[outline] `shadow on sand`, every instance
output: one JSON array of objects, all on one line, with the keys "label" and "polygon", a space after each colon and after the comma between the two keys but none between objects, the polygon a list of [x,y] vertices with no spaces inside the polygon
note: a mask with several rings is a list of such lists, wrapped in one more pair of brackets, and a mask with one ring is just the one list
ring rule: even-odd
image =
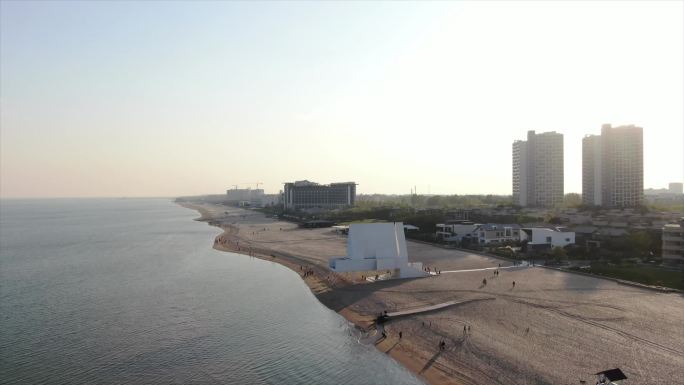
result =
[{"label": "shadow on sand", "polygon": [[[317,294],[316,295],[319,300],[331,309],[338,312],[343,309],[352,305],[372,295],[376,292],[395,287],[419,278],[412,278],[410,279],[395,279],[365,284],[353,284]],[[379,309],[378,312],[379,313],[386,309]]]},{"label": "shadow on sand", "polygon": [[441,355],[443,352],[444,351],[440,350],[431,358],[419,372],[418,374],[421,375],[428,369],[432,366]]}]

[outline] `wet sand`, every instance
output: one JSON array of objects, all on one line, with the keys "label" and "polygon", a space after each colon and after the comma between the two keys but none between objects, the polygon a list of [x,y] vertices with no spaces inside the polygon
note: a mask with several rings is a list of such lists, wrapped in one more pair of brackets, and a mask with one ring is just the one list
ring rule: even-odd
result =
[{"label": "wet sand", "polygon": [[[391,312],[455,301],[464,303],[426,313],[409,315],[390,320],[385,326],[388,336],[377,343],[377,348],[391,356],[432,384],[579,384],[581,379],[593,384],[595,372],[619,366],[628,375],[630,384],[670,383],[684,377],[684,296],[679,293],[664,293],[621,284],[608,280],[536,267],[515,267],[502,269],[497,277],[492,270],[476,270],[500,265],[507,267],[510,263],[490,257],[408,241],[409,259],[442,270],[468,270],[419,279],[382,281],[373,283],[362,280],[360,274],[331,274],[327,268],[329,257],[346,255],[346,237],[329,229],[300,229],[294,224],[275,220],[253,211],[214,205],[185,203],[184,206],[200,211],[201,220],[210,221],[225,231],[216,238],[215,249],[246,254],[280,263],[303,275],[307,269],[315,273],[303,279],[320,301],[366,331],[373,328],[373,319],[384,310]],[[442,339],[447,343],[443,351],[437,347]],[[464,326],[470,327],[470,331],[464,334]],[[487,278],[487,286],[482,285],[483,278]]]}]

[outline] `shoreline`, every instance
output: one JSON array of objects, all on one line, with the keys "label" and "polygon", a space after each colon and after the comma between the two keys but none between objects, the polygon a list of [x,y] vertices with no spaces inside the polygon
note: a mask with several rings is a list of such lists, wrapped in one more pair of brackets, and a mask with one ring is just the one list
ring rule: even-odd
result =
[{"label": "shoreline", "polygon": [[[254,211],[202,202],[175,202],[180,206],[200,212],[199,220],[223,230],[215,238],[214,249],[242,254],[278,263],[298,273],[321,304],[336,312],[362,331],[375,330],[374,319],[384,311],[394,312],[452,303],[456,305],[433,311],[390,319],[371,336],[376,339],[381,331],[387,332],[387,338],[376,340],[376,348],[391,357],[429,385],[530,384],[573,383],[578,380],[594,381],[593,373],[615,366],[617,361],[635,383],[664,381],[668,378],[684,377],[684,335],[680,329],[684,314],[684,294],[666,293],[592,276],[539,267],[519,266],[495,257],[414,242],[407,242],[412,259],[446,273],[425,278],[368,282],[361,279],[360,273],[335,273],[328,270],[328,258],[345,254],[346,238],[328,229],[302,229],[289,222],[282,222]],[[584,348],[594,346],[599,340],[605,349]],[[654,313],[659,315],[659,323],[651,322]],[[447,343],[446,349],[437,348],[441,340]],[[602,354],[603,350],[612,351],[611,355]],[[498,267],[502,274],[492,274]],[[511,281],[520,283],[511,288]],[[314,274],[303,274],[310,269]]]},{"label": "shoreline", "polygon": [[[334,291],[336,282],[327,278],[330,274],[321,267],[301,258],[280,252],[255,248],[238,247],[232,243],[238,238],[235,226],[223,224],[209,223],[214,217],[201,206],[187,202],[175,202],[180,206],[197,211],[201,216],[194,220],[205,222],[224,231],[216,236],[213,248],[220,251],[235,253],[253,257],[263,260],[277,263],[297,273],[320,303],[329,309],[336,312],[354,325],[358,329],[364,332],[369,332],[373,330],[375,317],[370,315],[362,314],[347,307],[341,308],[332,300],[333,296],[321,296],[321,294]],[[468,385],[464,382],[455,382],[447,377],[449,373],[440,369],[436,364],[426,370],[411,357],[401,350],[393,349],[399,341],[394,335],[384,339],[374,344],[376,349],[388,355],[418,378],[430,385]],[[314,271],[313,275],[304,277],[303,272],[308,268]],[[410,338],[402,338],[402,344],[410,344]]]}]

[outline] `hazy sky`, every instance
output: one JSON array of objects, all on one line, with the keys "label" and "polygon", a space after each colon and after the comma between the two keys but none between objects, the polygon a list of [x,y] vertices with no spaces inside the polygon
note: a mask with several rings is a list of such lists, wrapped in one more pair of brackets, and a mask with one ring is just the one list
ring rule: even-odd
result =
[{"label": "hazy sky", "polygon": [[565,192],[581,192],[581,137],[599,133],[602,123],[641,125],[644,129],[645,187],[661,187],[684,178],[684,5],[683,1],[656,2],[439,2],[435,3],[385,2],[113,2],[1,1],[0,29],[0,195],[4,197],[119,196],[166,196],[222,192],[231,185],[259,181],[268,192],[277,192],[283,182],[304,179],[322,182],[355,180],[361,193],[407,193],[417,184],[419,193],[511,193],[511,146],[514,139],[525,139],[527,130],[562,132],[565,140]]}]

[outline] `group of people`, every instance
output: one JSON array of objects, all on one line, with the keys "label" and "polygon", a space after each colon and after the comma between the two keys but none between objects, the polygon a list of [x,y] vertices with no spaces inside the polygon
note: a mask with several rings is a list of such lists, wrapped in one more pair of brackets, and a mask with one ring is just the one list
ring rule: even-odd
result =
[{"label": "group of people", "polygon": [[[500,275],[500,271],[498,269],[494,271],[494,276],[497,277]],[[482,282],[482,286],[486,286],[487,284],[487,279],[485,278],[483,278]],[[512,283],[512,288],[516,288],[515,287],[516,284],[514,280]],[[501,264],[499,264],[499,267],[501,267]]]},{"label": "group of people", "polygon": [[[387,333],[384,329],[381,334],[382,338],[385,339],[387,338]],[[399,331],[398,334],[399,339],[401,340],[403,337],[403,332],[401,331]]]},{"label": "group of people", "polygon": [[[485,277],[482,281],[482,285],[485,286],[487,285],[487,280]],[[516,284],[514,280],[512,283],[512,288],[516,288],[515,287]]]},{"label": "group of people", "polygon": [[[229,241],[225,238],[223,237],[222,237],[215,238],[214,243],[215,244],[219,244],[223,246],[226,246],[228,243]],[[234,243],[234,247],[239,251],[240,251],[239,245],[239,241],[235,241]]]},{"label": "group of people", "polygon": [[[309,268],[305,270],[302,276],[304,278],[314,275],[314,270]],[[300,265],[300,270],[304,270],[304,267]]]},{"label": "group of people", "polygon": [[446,344],[445,340],[441,339],[443,340],[440,340],[439,345],[439,350],[441,351],[445,350],[446,346]]},{"label": "group of people", "polygon": [[[437,268],[432,268],[432,272],[433,272],[438,275],[441,274],[441,270],[435,269]],[[430,273],[431,272],[431,268],[429,267],[423,267],[423,271]]]}]

